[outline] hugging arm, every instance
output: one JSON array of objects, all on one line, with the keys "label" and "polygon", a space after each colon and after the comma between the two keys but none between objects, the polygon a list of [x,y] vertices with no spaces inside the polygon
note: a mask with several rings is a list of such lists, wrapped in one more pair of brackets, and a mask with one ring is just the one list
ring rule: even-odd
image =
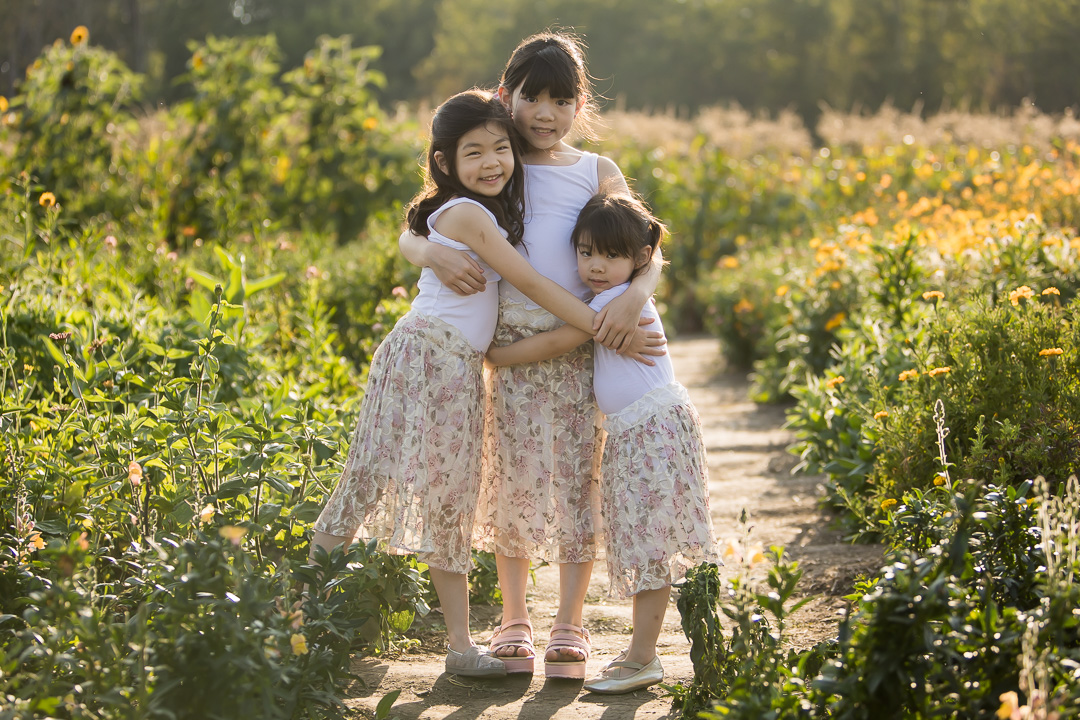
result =
[{"label": "hugging arm", "polygon": [[493,222],[479,207],[469,204],[462,204],[453,207],[443,213],[437,221],[438,230],[443,234],[467,245],[504,279],[525,295],[565,322],[592,336],[593,323],[596,313],[576,297],[553,281],[537,272],[501,234]]},{"label": "hugging arm", "polygon": [[501,366],[537,362],[558,357],[591,340],[592,335],[570,325],[564,325],[556,329],[536,334],[505,346],[491,346],[485,355],[490,365]]}]

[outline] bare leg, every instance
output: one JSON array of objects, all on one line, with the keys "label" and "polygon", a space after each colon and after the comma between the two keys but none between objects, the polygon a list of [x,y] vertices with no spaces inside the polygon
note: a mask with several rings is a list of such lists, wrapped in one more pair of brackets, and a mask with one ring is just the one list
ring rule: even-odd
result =
[{"label": "bare leg", "polygon": [[466,574],[453,573],[428,566],[429,573],[439,599],[447,629],[449,647],[457,652],[465,652],[473,645],[469,627],[469,604],[468,581]]},{"label": "bare leg", "polygon": [[328,553],[335,548],[351,542],[352,538],[328,534],[315,530],[309,553],[309,557],[314,556],[314,549],[317,547],[321,548]]},{"label": "bare leg", "polygon": [[[528,618],[529,616],[526,599],[530,563],[527,558],[517,558],[496,554],[496,565],[502,599],[502,623],[515,619]],[[529,648],[521,647],[503,646],[496,651],[496,657],[530,656]],[[526,626],[515,625],[511,628],[532,634]]]},{"label": "bare leg", "polygon": [[[564,563],[560,565],[560,595],[559,608],[554,621],[556,624],[563,623],[571,624],[579,627],[583,625],[583,607],[593,567],[593,560],[582,563]],[[545,660],[555,662],[571,662],[585,660],[584,652],[576,648],[565,648],[560,650],[551,650],[546,653]]]},{"label": "bare leg", "polygon": [[[633,632],[630,645],[625,654],[624,660],[645,665],[652,661],[656,654],[656,646],[668,605],[670,594],[670,585],[660,589],[641,591],[633,596]],[[634,672],[625,668],[612,668],[611,673],[617,678]]]}]

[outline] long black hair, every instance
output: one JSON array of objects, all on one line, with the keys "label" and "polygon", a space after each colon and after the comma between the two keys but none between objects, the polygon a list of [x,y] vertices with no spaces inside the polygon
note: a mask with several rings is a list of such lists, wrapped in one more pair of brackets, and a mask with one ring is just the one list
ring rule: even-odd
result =
[{"label": "long black hair", "polygon": [[[437,108],[431,123],[431,138],[427,155],[424,189],[411,201],[406,214],[407,225],[415,233],[426,237],[430,233],[426,223],[432,213],[453,197],[459,196],[473,199],[491,211],[497,220],[499,226],[507,231],[509,243],[516,245],[522,241],[524,227],[523,212],[523,186],[524,180],[518,142],[509,113],[495,94],[484,90],[473,89],[454,95]],[[496,197],[483,196],[468,190],[458,179],[456,169],[457,148],[462,137],[474,129],[489,124],[497,125],[506,132],[511,144],[514,158],[514,167],[509,181]],[[443,172],[436,160],[436,153],[441,153],[447,165],[447,172]]]}]

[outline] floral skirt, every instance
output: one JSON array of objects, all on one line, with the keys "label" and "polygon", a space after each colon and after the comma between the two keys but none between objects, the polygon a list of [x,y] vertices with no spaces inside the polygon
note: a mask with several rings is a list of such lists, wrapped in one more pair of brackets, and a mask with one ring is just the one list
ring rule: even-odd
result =
[{"label": "floral skirt", "polygon": [[[540,559],[557,563],[575,563],[595,560],[600,534],[599,493],[599,461],[602,444],[598,424],[601,416],[592,395],[592,342],[563,356],[543,362],[491,369],[487,376],[488,397],[485,417],[483,482],[477,514],[476,547],[516,558]],[[501,345],[557,327],[562,323],[548,312],[505,299],[500,302],[500,318],[494,341]]]},{"label": "floral skirt", "polygon": [[449,572],[466,573],[471,569],[471,537],[480,478],[483,419],[483,355],[475,350],[458,329],[437,318],[412,312],[401,318],[376,351],[369,370],[368,385],[341,478],[314,527],[324,533],[361,540],[382,539],[391,553],[417,553],[420,561]]},{"label": "floral skirt", "polygon": [[607,561],[611,594],[622,598],[644,590],[659,589],[682,577],[688,569],[704,561],[719,562],[712,526],[707,487],[708,471],[699,418],[684,387],[676,382],[651,391],[620,412],[607,417],[605,422],[606,438],[603,457],[602,508],[607,541]]}]

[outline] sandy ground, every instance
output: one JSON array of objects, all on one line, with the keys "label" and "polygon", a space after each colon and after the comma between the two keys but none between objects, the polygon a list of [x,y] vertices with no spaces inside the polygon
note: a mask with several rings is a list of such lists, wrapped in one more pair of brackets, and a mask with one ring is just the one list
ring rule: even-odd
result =
[{"label": "sandy ground", "polygon": [[[808,647],[835,634],[844,594],[850,592],[853,580],[880,567],[881,548],[846,544],[830,526],[830,517],[818,507],[820,477],[790,475],[796,460],[786,449],[793,437],[783,428],[784,408],[759,406],[747,400],[748,383],[743,376],[717,371],[722,366],[716,341],[709,337],[674,340],[669,347],[677,377],[689,390],[701,417],[709,456],[711,509],[716,533],[723,546],[729,539],[751,546],[781,545],[805,572],[799,592],[816,597],[789,619],[787,638],[795,647]],[[583,691],[581,681],[546,680],[542,672],[543,650],[557,605],[557,567],[539,567],[529,600],[538,651],[537,674],[494,680],[473,680],[443,673],[445,637],[437,612],[418,622],[419,647],[392,657],[358,659],[352,670],[361,678],[350,690],[348,705],[361,718],[373,718],[379,701],[390,691],[401,690],[388,717],[403,720],[467,719],[520,720],[622,720],[671,717],[671,697],[659,687],[620,696],[599,696]],[[585,610],[585,621],[593,637],[589,674],[626,647],[631,630],[631,600],[617,601],[606,597],[606,569],[600,561],[595,568]],[[658,647],[668,682],[693,680],[693,671],[673,596]],[[497,607],[473,607],[473,627],[476,640],[485,642],[499,619]],[[750,516],[746,526],[738,522],[744,508]],[[737,563],[729,563],[724,573],[738,573]]]}]

